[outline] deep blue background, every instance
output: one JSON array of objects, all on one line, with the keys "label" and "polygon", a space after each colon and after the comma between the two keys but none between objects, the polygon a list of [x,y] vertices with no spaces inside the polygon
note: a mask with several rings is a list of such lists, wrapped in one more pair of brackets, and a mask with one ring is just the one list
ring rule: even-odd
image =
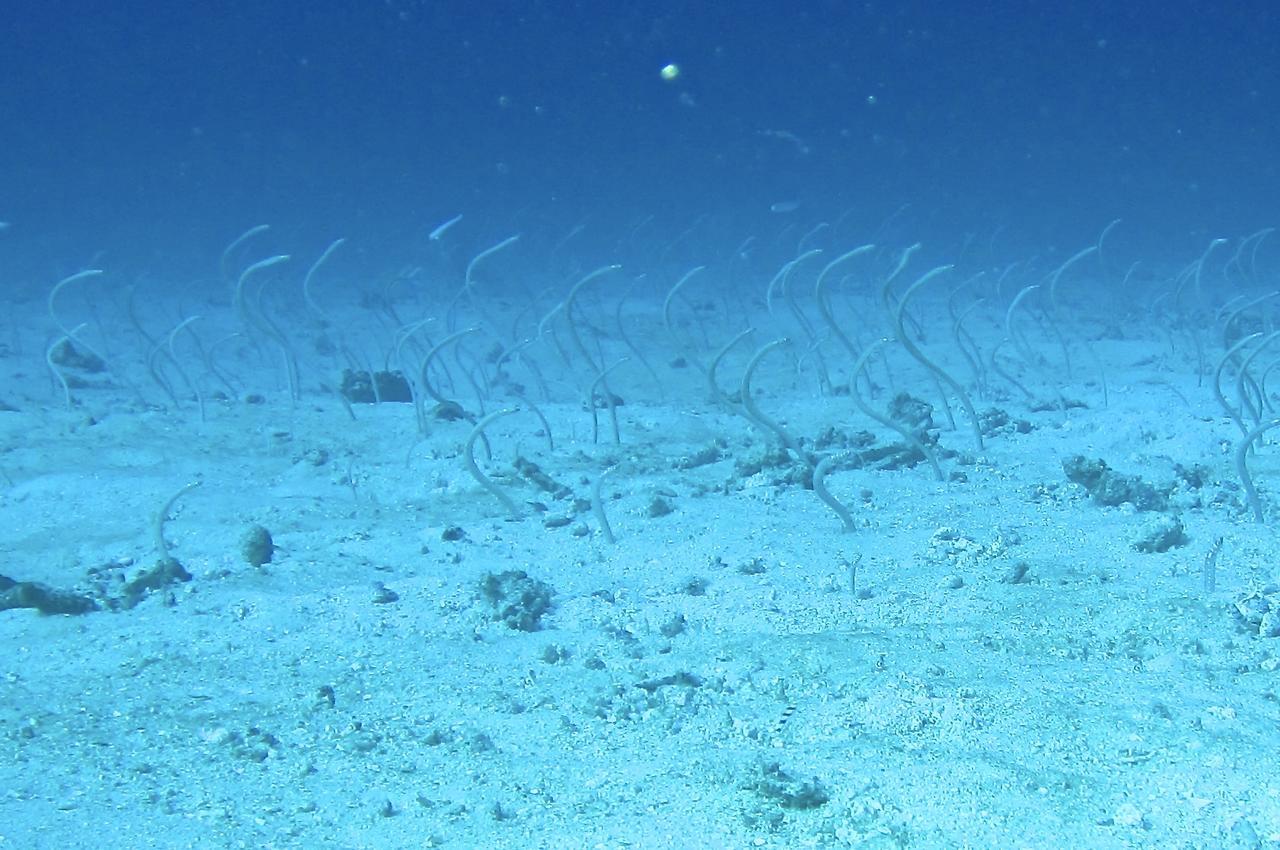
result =
[{"label": "deep blue background", "polygon": [[[443,219],[466,212],[478,247],[531,225],[558,232],[584,220],[620,222],[653,212],[675,232],[702,212],[742,217],[742,234],[781,220],[768,205],[793,200],[809,223],[854,208],[853,221],[868,231],[906,203],[905,235],[928,240],[998,232],[1012,254],[1039,248],[1075,250],[1120,216],[1132,246],[1185,248],[1277,223],[1280,138],[1280,37],[1273,3],[1126,2],[731,2],[416,2],[408,0],[177,3],[88,0],[7,0],[0,8],[0,220],[13,222],[3,249],[32,261],[76,269],[100,250],[133,264],[207,262],[235,233],[265,221],[318,245],[337,235],[386,244],[418,239]],[[680,63],[681,77],[665,83],[658,71],[667,62]]]}]

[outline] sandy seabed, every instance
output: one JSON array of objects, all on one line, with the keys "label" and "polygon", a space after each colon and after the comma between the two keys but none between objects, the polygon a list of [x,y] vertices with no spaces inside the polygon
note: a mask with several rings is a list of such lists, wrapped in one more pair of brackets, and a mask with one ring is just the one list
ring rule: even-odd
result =
[{"label": "sandy seabed", "polygon": [[[1214,376],[1228,345],[1271,327],[1275,308],[1215,296],[1202,314],[1166,315],[1148,298],[1025,297],[1017,340],[1006,346],[1006,310],[1027,280],[975,289],[958,338],[946,300],[961,278],[913,294],[905,333],[971,393],[983,431],[980,449],[961,399],[897,345],[882,347],[852,387],[878,412],[911,410],[944,480],[894,431],[862,414],[850,389],[855,364],[807,296],[767,301],[763,285],[736,299],[702,280],[618,303],[618,290],[590,283],[557,312],[575,279],[529,299],[470,292],[459,319],[443,297],[386,304],[327,296],[324,323],[292,295],[240,303],[223,287],[131,305],[108,282],[76,281],[59,293],[60,329],[40,292],[10,300],[0,368],[0,512],[9,610],[1,611],[0,845],[17,848],[232,847],[1280,848],[1280,637],[1269,636],[1280,605],[1275,489],[1280,459],[1263,436],[1248,459],[1266,521],[1257,523],[1233,461],[1243,433],[1213,395],[1215,381],[1248,426],[1269,416],[1264,357],[1242,365],[1249,343]],[[860,347],[895,330],[874,286],[850,279],[833,288],[834,315]],[[343,368],[402,369],[420,403],[344,398]],[[418,369],[436,345],[471,321],[481,328],[437,350],[427,378],[452,405],[426,397]],[[814,465],[829,456],[824,483],[851,514],[851,530],[813,492]],[[43,592],[97,608],[74,616],[18,606]],[[715,355],[749,324],[756,328],[717,363],[717,399],[705,376]],[[515,513],[470,475],[466,445]],[[749,398],[786,438],[743,409],[742,377],[751,371]],[[615,444],[603,387],[617,400]],[[296,393],[283,362],[299,364]]]}]

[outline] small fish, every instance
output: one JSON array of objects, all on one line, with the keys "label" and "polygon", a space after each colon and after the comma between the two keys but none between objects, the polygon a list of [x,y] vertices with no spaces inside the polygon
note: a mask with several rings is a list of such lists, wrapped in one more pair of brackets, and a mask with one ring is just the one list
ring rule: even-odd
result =
[{"label": "small fish", "polygon": [[446,232],[463,218],[463,214],[459,214],[439,225],[431,231],[428,237],[430,241],[440,241]]},{"label": "small fish", "polygon": [[781,214],[785,214],[794,212],[799,209],[801,203],[793,200],[791,201],[782,201],[771,204],[769,208],[771,213]]}]

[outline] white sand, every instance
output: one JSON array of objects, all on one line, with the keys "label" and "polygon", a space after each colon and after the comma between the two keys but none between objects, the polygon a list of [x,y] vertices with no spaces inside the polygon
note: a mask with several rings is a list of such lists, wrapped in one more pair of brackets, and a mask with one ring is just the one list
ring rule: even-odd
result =
[{"label": "white sand", "polygon": [[[1165,333],[1140,299],[1065,299],[1073,378],[1049,329],[1025,318],[1027,336],[1082,409],[1038,411],[999,377],[975,403],[1032,423],[1031,433],[993,432],[977,452],[960,406],[949,430],[932,384],[899,347],[890,354],[897,386],[934,405],[946,471],[968,479],[936,483],[925,464],[902,470],[838,469],[827,482],[857,520],[851,534],[807,488],[777,484],[785,468],[742,478],[733,465],[777,442],[736,414],[711,404],[699,370],[670,368],[675,348],[658,321],[664,291],[635,295],[623,314],[663,383],[663,396],[634,357],[609,377],[620,407],[621,446],[612,445],[604,412],[597,445],[579,391],[591,378],[561,324],[557,335],[578,368],[566,369],[545,339],[529,349],[551,386],[545,400],[527,369],[510,367],[552,424],[553,452],[528,411],[489,426],[494,458],[480,463],[521,505],[540,499],[558,517],[569,508],[510,473],[517,451],[585,500],[597,475],[619,463],[603,492],[617,545],[606,544],[589,509],[555,529],[530,509],[516,522],[466,474],[460,453],[473,424],[433,421],[420,436],[410,404],[356,405],[353,422],[334,394],[342,357],[318,354],[292,278],[278,318],[300,356],[303,397],[290,403],[278,350],[234,339],[217,357],[241,395],[260,392],[263,404],[212,398],[219,385],[183,337],[177,343],[208,410],[201,424],[192,392],[162,358],[178,407],[146,373],[148,349],[109,290],[66,292],[60,308],[112,365],[109,388],[73,390],[68,410],[42,359],[56,333],[39,297],[9,304],[7,354],[0,362],[0,446],[4,576],[87,592],[98,570],[108,593],[158,559],[151,527],[161,505],[189,481],[202,483],[176,503],[164,531],[174,556],[194,575],[125,610],[72,617],[1,611],[0,846],[20,848],[213,847],[768,847],[1280,847],[1280,638],[1262,638],[1240,624],[1233,603],[1280,580],[1274,492],[1280,454],[1265,445],[1251,461],[1269,521],[1253,524],[1230,463],[1238,432],[1197,377],[1190,335]],[[804,344],[766,356],[754,381],[758,406],[807,444],[826,427],[895,439],[841,395],[824,394]],[[1096,504],[1063,474],[1061,460],[1079,453],[1163,487],[1176,481],[1175,465],[1206,468],[1203,487],[1175,486],[1169,512],[1186,524],[1187,544],[1155,554],[1131,546],[1155,514]],[[689,317],[710,272],[676,306],[681,332],[702,363],[750,320],[759,331],[720,365],[720,385],[734,388],[753,349],[799,330],[786,310],[764,313],[762,284],[737,301],[714,299],[703,336]],[[519,569],[555,591],[539,631],[508,629],[478,592],[483,577]],[[205,345],[241,327],[219,284],[206,296],[145,301],[142,323],[156,339],[192,313]],[[327,294],[341,337],[378,366],[395,340],[389,317]],[[950,336],[944,296],[959,279],[913,299],[928,351],[974,389]],[[615,288],[583,294],[578,315],[602,329],[606,364],[628,354],[611,330]],[[1009,296],[1040,277],[1026,277],[966,320],[984,354],[1000,339]],[[837,312],[867,340],[888,330],[873,298],[839,299]],[[241,538],[254,523],[268,528],[280,550],[261,570],[244,563]],[[444,301],[401,296],[396,312],[405,322],[436,315],[428,335],[443,338]],[[1054,401],[1052,389],[1007,346],[1001,360],[1039,399]],[[484,298],[478,304],[493,327],[508,330],[523,301]],[[1216,537],[1224,538],[1214,594],[1201,590],[1201,564]],[[847,383],[851,362],[830,337],[821,346],[835,383]],[[475,395],[450,351],[451,396],[476,413]],[[723,460],[685,471],[677,462],[722,439]],[[1221,330],[1209,317],[1202,332],[1211,366],[1222,355]],[[527,333],[573,282],[566,279],[522,323]],[[795,808],[787,795],[821,788],[826,802]],[[1086,339],[1108,371],[1107,407]],[[519,403],[495,387],[486,411]],[[675,509],[667,516],[647,515],[658,493]],[[1001,581],[1020,560],[1028,566],[1023,583]],[[877,409],[890,397],[877,364]],[[494,343],[466,347],[468,367]],[[465,540],[442,541],[446,526],[461,527]]]}]

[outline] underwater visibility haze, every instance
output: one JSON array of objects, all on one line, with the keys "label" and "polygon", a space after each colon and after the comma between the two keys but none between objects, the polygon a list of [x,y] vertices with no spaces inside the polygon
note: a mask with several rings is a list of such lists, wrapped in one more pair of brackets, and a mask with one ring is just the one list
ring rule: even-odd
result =
[{"label": "underwater visibility haze", "polygon": [[0,845],[25,848],[207,847],[480,848],[1280,848],[1280,296],[1280,13],[1269,3],[834,2],[223,2],[212,4],[10,0],[0,8],[0,721]]}]

